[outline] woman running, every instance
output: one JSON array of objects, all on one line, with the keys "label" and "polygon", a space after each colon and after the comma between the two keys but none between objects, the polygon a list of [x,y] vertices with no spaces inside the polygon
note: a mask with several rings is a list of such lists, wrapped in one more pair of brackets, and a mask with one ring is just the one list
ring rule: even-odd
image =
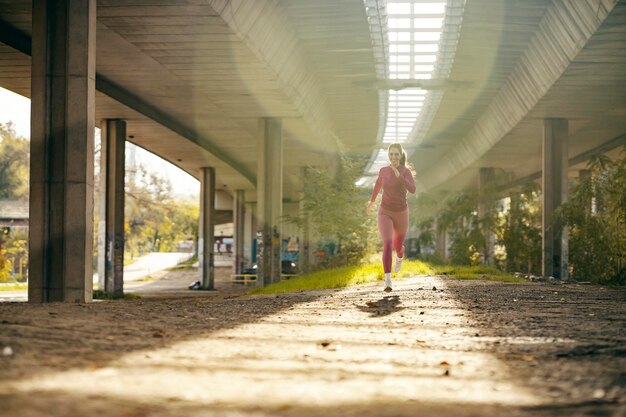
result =
[{"label": "woman running", "polygon": [[395,247],[396,257],[394,270],[397,274],[400,270],[404,255],[404,241],[408,228],[409,214],[407,200],[407,192],[414,194],[416,189],[413,173],[406,165],[406,154],[400,143],[392,143],[388,149],[388,154],[390,165],[381,168],[370,200],[366,208],[369,213],[381,189],[383,190],[382,200],[378,211],[377,222],[383,245],[383,253],[382,260],[385,278],[385,292],[392,291],[391,271],[392,263],[392,252]]}]

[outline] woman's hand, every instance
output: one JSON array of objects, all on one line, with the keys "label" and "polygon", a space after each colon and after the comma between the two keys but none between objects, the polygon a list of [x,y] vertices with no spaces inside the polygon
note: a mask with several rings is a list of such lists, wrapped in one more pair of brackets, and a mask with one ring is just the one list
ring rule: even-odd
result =
[{"label": "woman's hand", "polygon": [[400,173],[397,166],[394,166],[394,164],[391,164],[390,166],[392,170],[396,177],[397,179],[400,175]]},{"label": "woman's hand", "polygon": [[371,214],[371,210],[374,204],[374,202],[373,201],[369,201],[367,204],[366,209],[366,214],[369,215]]}]

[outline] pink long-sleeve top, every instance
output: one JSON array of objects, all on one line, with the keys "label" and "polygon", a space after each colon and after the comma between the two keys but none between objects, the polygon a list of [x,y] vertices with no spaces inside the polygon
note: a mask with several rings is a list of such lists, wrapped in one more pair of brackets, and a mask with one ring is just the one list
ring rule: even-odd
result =
[{"label": "pink long-sleeve top", "polygon": [[391,167],[387,166],[381,168],[370,201],[375,201],[382,187],[383,190],[381,208],[387,210],[396,212],[403,211],[408,207],[406,196],[407,192],[414,194],[416,190],[416,186],[411,171],[402,165],[397,168],[401,176],[396,177]]}]

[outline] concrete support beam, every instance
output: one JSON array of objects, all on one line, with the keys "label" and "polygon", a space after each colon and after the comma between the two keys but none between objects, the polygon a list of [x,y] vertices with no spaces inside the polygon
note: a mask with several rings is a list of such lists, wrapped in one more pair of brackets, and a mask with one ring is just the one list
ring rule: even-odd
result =
[{"label": "concrete support beam", "polygon": [[241,274],[244,268],[244,231],[245,227],[244,213],[245,195],[243,190],[236,190],[233,199],[233,224],[234,242],[235,248],[234,252],[235,256],[234,259],[233,272],[236,274]]},{"label": "concrete support beam", "polygon": [[86,302],[92,300],[93,202],[95,64],[96,0],[34,0],[32,29],[31,128],[29,261],[29,301],[38,303],[55,301]]},{"label": "concrete support beam", "polygon": [[483,253],[483,263],[489,266],[495,266],[495,260],[494,249],[495,245],[495,234],[493,230],[494,225],[492,225],[490,220],[491,212],[491,207],[494,203],[489,195],[489,187],[493,184],[494,176],[494,169],[489,167],[481,167],[479,170],[478,187],[480,199],[479,199],[478,216],[482,223],[482,230],[485,236],[485,253]]},{"label": "concrete support beam", "polygon": [[447,246],[447,232],[445,229],[438,227],[440,226],[436,223],[434,228],[435,230],[435,249],[436,253],[442,260],[446,260],[448,255]]},{"label": "concrete support beam", "polygon": [[[308,272],[313,264],[313,248],[311,242],[311,231],[310,220],[304,208],[304,195],[301,195],[299,210],[304,219],[302,231],[302,241],[300,246],[299,263],[299,269],[300,273]],[[307,173],[307,167],[301,167],[301,177],[306,179]]]},{"label": "concrete support beam", "polygon": [[257,193],[257,286],[263,286],[280,281],[281,265],[281,230],[280,217],[282,216],[283,174],[282,120],[274,118],[259,118]]},{"label": "concrete support beam", "polygon": [[568,280],[568,235],[567,228],[562,226],[555,215],[555,210],[568,200],[568,179],[567,175],[568,149],[567,145],[568,135],[568,121],[564,119],[544,119],[543,153],[543,197],[542,220],[542,247],[543,251],[542,264],[542,270],[543,276],[550,276],[564,280]]},{"label": "concrete support beam", "polygon": [[257,241],[257,206],[256,202],[250,203],[249,211],[247,215],[248,226],[246,232],[246,237],[248,256],[246,266],[251,266],[256,263],[257,259],[257,247],[256,249]]},{"label": "concrete support beam", "polygon": [[200,177],[201,186],[200,199],[200,215],[198,253],[199,257],[199,267],[201,288],[205,290],[214,290],[214,236],[215,214],[216,183],[215,178],[215,167],[203,167]]},{"label": "concrete support beam", "polygon": [[101,122],[101,130],[99,204],[98,265],[99,287],[103,291],[119,296],[123,295],[124,228],[125,178],[125,152],[126,122],[118,119],[108,119]]},{"label": "concrete support beam", "polygon": [[569,1],[554,1],[543,17],[538,30],[506,82],[466,136],[429,170],[420,176],[424,189],[429,190],[449,179],[471,165],[495,145],[525,117],[543,97],[560,77],[617,4],[617,0],[580,0],[575,2]]}]

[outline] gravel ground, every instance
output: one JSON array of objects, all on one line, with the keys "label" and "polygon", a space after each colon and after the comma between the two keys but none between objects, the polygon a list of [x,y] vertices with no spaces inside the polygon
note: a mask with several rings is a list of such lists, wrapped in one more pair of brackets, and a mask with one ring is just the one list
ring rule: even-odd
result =
[{"label": "gravel ground", "polygon": [[196,279],[196,271],[171,272],[159,280],[131,288],[143,297],[137,300],[96,302],[88,304],[52,304],[0,303],[0,416],[65,416],[168,417],[233,416],[252,417],[275,416],[372,416],[435,416],[446,417],[483,416],[626,416],[626,288],[537,283],[513,284],[482,281],[459,281],[443,277],[421,276],[398,281],[392,294],[383,293],[380,282],[339,290],[294,293],[269,296],[247,296],[244,287],[229,285],[225,269],[218,274],[217,292],[187,291],[185,286]]}]

